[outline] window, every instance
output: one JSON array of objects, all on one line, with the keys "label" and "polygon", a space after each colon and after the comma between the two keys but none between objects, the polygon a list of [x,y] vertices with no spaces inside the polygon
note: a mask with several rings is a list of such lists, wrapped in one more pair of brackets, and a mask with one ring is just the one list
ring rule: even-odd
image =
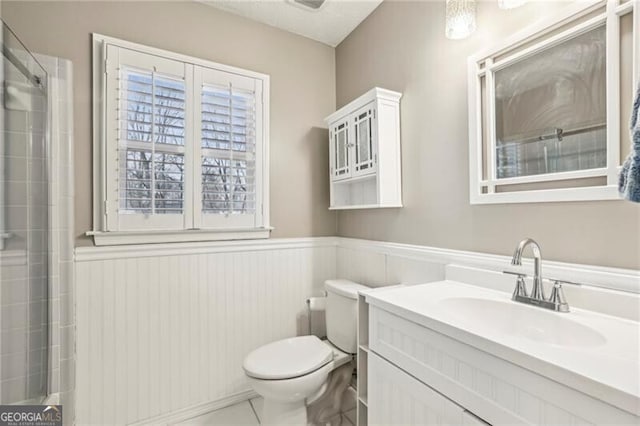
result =
[{"label": "window", "polygon": [[260,200],[258,188],[260,183],[257,177],[257,162],[261,149],[257,141],[262,140],[262,131],[255,125],[262,110],[255,95],[257,89],[255,79],[230,74],[208,69],[201,69],[197,74],[196,82],[201,89],[198,101],[200,118],[198,127],[200,144],[197,148],[200,152],[201,170],[198,182],[200,186],[198,191],[201,195],[200,223],[209,228],[217,227],[221,217],[226,217],[225,221],[237,227],[251,226],[251,217],[256,214]]},{"label": "window", "polygon": [[623,3],[613,1],[572,5],[554,19],[531,27],[494,47],[469,58],[470,200],[472,204],[618,199],[617,172],[630,144],[625,125],[628,118],[627,104],[631,105],[632,69],[635,60],[631,41],[638,33],[636,13],[631,2]]},{"label": "window", "polygon": [[267,145],[267,114],[265,95],[268,91],[268,76],[166,52],[94,34],[94,94],[96,98],[94,114],[94,229],[92,234],[97,244],[120,244],[146,242],[255,238],[268,237],[266,149]]}]

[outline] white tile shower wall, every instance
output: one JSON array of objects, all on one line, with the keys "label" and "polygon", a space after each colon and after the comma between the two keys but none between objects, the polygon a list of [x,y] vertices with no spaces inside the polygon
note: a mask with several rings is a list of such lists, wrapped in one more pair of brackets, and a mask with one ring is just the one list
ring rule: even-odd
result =
[{"label": "white tile shower wall", "polygon": [[307,333],[305,298],[322,294],[324,280],[335,277],[336,251],[334,238],[303,239],[199,244],[182,244],[108,248],[76,248],[77,342],[77,383],[76,424],[126,424],[146,420],[233,396],[250,390],[242,369],[242,359],[252,349],[274,340]]},{"label": "white tile shower wall", "polygon": [[[39,214],[47,209],[44,193],[46,184],[45,176],[39,172],[45,163],[44,136],[45,122],[42,118],[46,99],[41,92],[32,88],[18,69],[6,63],[3,69],[3,78],[6,84],[0,89],[2,101],[3,136],[0,143],[3,210],[0,214],[0,232],[8,234],[8,238],[1,237],[0,266],[1,342],[2,352],[0,356],[0,403],[27,401],[40,396],[45,392],[46,378],[46,284],[45,268],[46,240],[42,237],[46,227],[45,216]],[[25,53],[19,58],[28,67],[32,66],[31,59],[24,51],[16,50],[16,56]],[[13,90],[24,96],[12,96]]]},{"label": "white tile shower wall", "polygon": [[49,379],[49,395],[58,395],[58,400],[64,407],[64,416],[65,424],[73,424],[74,420],[75,342],[75,310],[73,275],[73,201],[74,197],[73,174],[73,124],[72,63],[65,59],[36,54],[36,58],[48,73],[49,115],[49,133],[50,137],[48,170],[49,176],[49,270],[49,324],[50,328]]}]

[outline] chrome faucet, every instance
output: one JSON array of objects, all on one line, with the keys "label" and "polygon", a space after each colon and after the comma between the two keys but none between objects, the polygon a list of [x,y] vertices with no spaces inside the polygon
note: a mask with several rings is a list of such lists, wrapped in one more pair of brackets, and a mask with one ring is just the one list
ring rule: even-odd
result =
[{"label": "chrome faucet", "polygon": [[519,243],[512,257],[511,266],[522,266],[522,255],[525,248],[530,245],[532,249],[534,258],[534,266],[533,287],[530,295],[528,294],[525,281],[526,275],[520,272],[504,271],[504,273],[517,275],[517,280],[516,287],[512,296],[512,300],[523,303],[537,306],[559,312],[569,312],[569,306],[565,299],[562,287],[563,283],[580,285],[579,284],[566,281],[556,280],[552,280],[554,284],[551,295],[548,299],[544,293],[542,270],[542,265],[541,250],[539,244],[531,238],[526,238]]},{"label": "chrome faucet", "polygon": [[511,262],[511,265],[518,266],[522,266],[522,254],[525,248],[529,245],[531,245],[534,257],[534,267],[533,288],[530,297],[541,300],[545,300],[544,289],[542,285],[542,262],[540,246],[537,242],[530,238],[527,238],[521,241],[514,252]]}]

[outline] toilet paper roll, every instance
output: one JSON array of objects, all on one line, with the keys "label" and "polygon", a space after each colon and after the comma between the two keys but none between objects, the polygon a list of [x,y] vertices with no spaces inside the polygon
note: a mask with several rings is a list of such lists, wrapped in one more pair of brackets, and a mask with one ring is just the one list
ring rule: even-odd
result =
[{"label": "toilet paper roll", "polygon": [[326,308],[326,297],[312,297],[308,299],[307,298],[307,303],[311,311],[324,311]]}]

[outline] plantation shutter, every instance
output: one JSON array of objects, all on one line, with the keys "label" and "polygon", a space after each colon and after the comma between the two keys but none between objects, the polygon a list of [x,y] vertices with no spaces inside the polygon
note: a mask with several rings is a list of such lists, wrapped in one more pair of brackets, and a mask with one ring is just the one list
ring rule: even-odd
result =
[{"label": "plantation shutter", "polygon": [[184,62],[184,58],[169,59],[161,51],[151,50],[145,53],[132,46],[122,47],[106,43],[104,84],[103,88],[104,134],[105,144],[101,147],[100,158],[104,165],[102,185],[99,192],[104,193],[105,231],[172,231],[196,229],[234,232],[233,237],[249,235],[245,231],[264,231],[268,216],[264,214],[264,196],[268,180],[265,170],[266,127],[263,93],[266,76],[227,67],[207,67],[200,61]]},{"label": "plantation shutter", "polygon": [[107,50],[107,103],[116,106],[107,108],[107,163],[116,165],[107,169],[107,201],[115,214],[107,215],[109,230],[160,229],[182,229],[191,227],[191,178],[190,151],[188,147],[190,116],[190,84],[187,77],[192,71],[191,65],[110,45]]},{"label": "plantation shutter", "polygon": [[262,203],[257,176],[261,175],[261,145],[255,142],[262,139],[262,86],[259,80],[230,73],[204,68],[196,69],[195,85],[197,104],[197,111],[195,116],[197,137],[196,143],[200,162],[199,192],[201,196],[200,205],[196,212],[196,225],[204,228],[255,227],[260,223]]}]

